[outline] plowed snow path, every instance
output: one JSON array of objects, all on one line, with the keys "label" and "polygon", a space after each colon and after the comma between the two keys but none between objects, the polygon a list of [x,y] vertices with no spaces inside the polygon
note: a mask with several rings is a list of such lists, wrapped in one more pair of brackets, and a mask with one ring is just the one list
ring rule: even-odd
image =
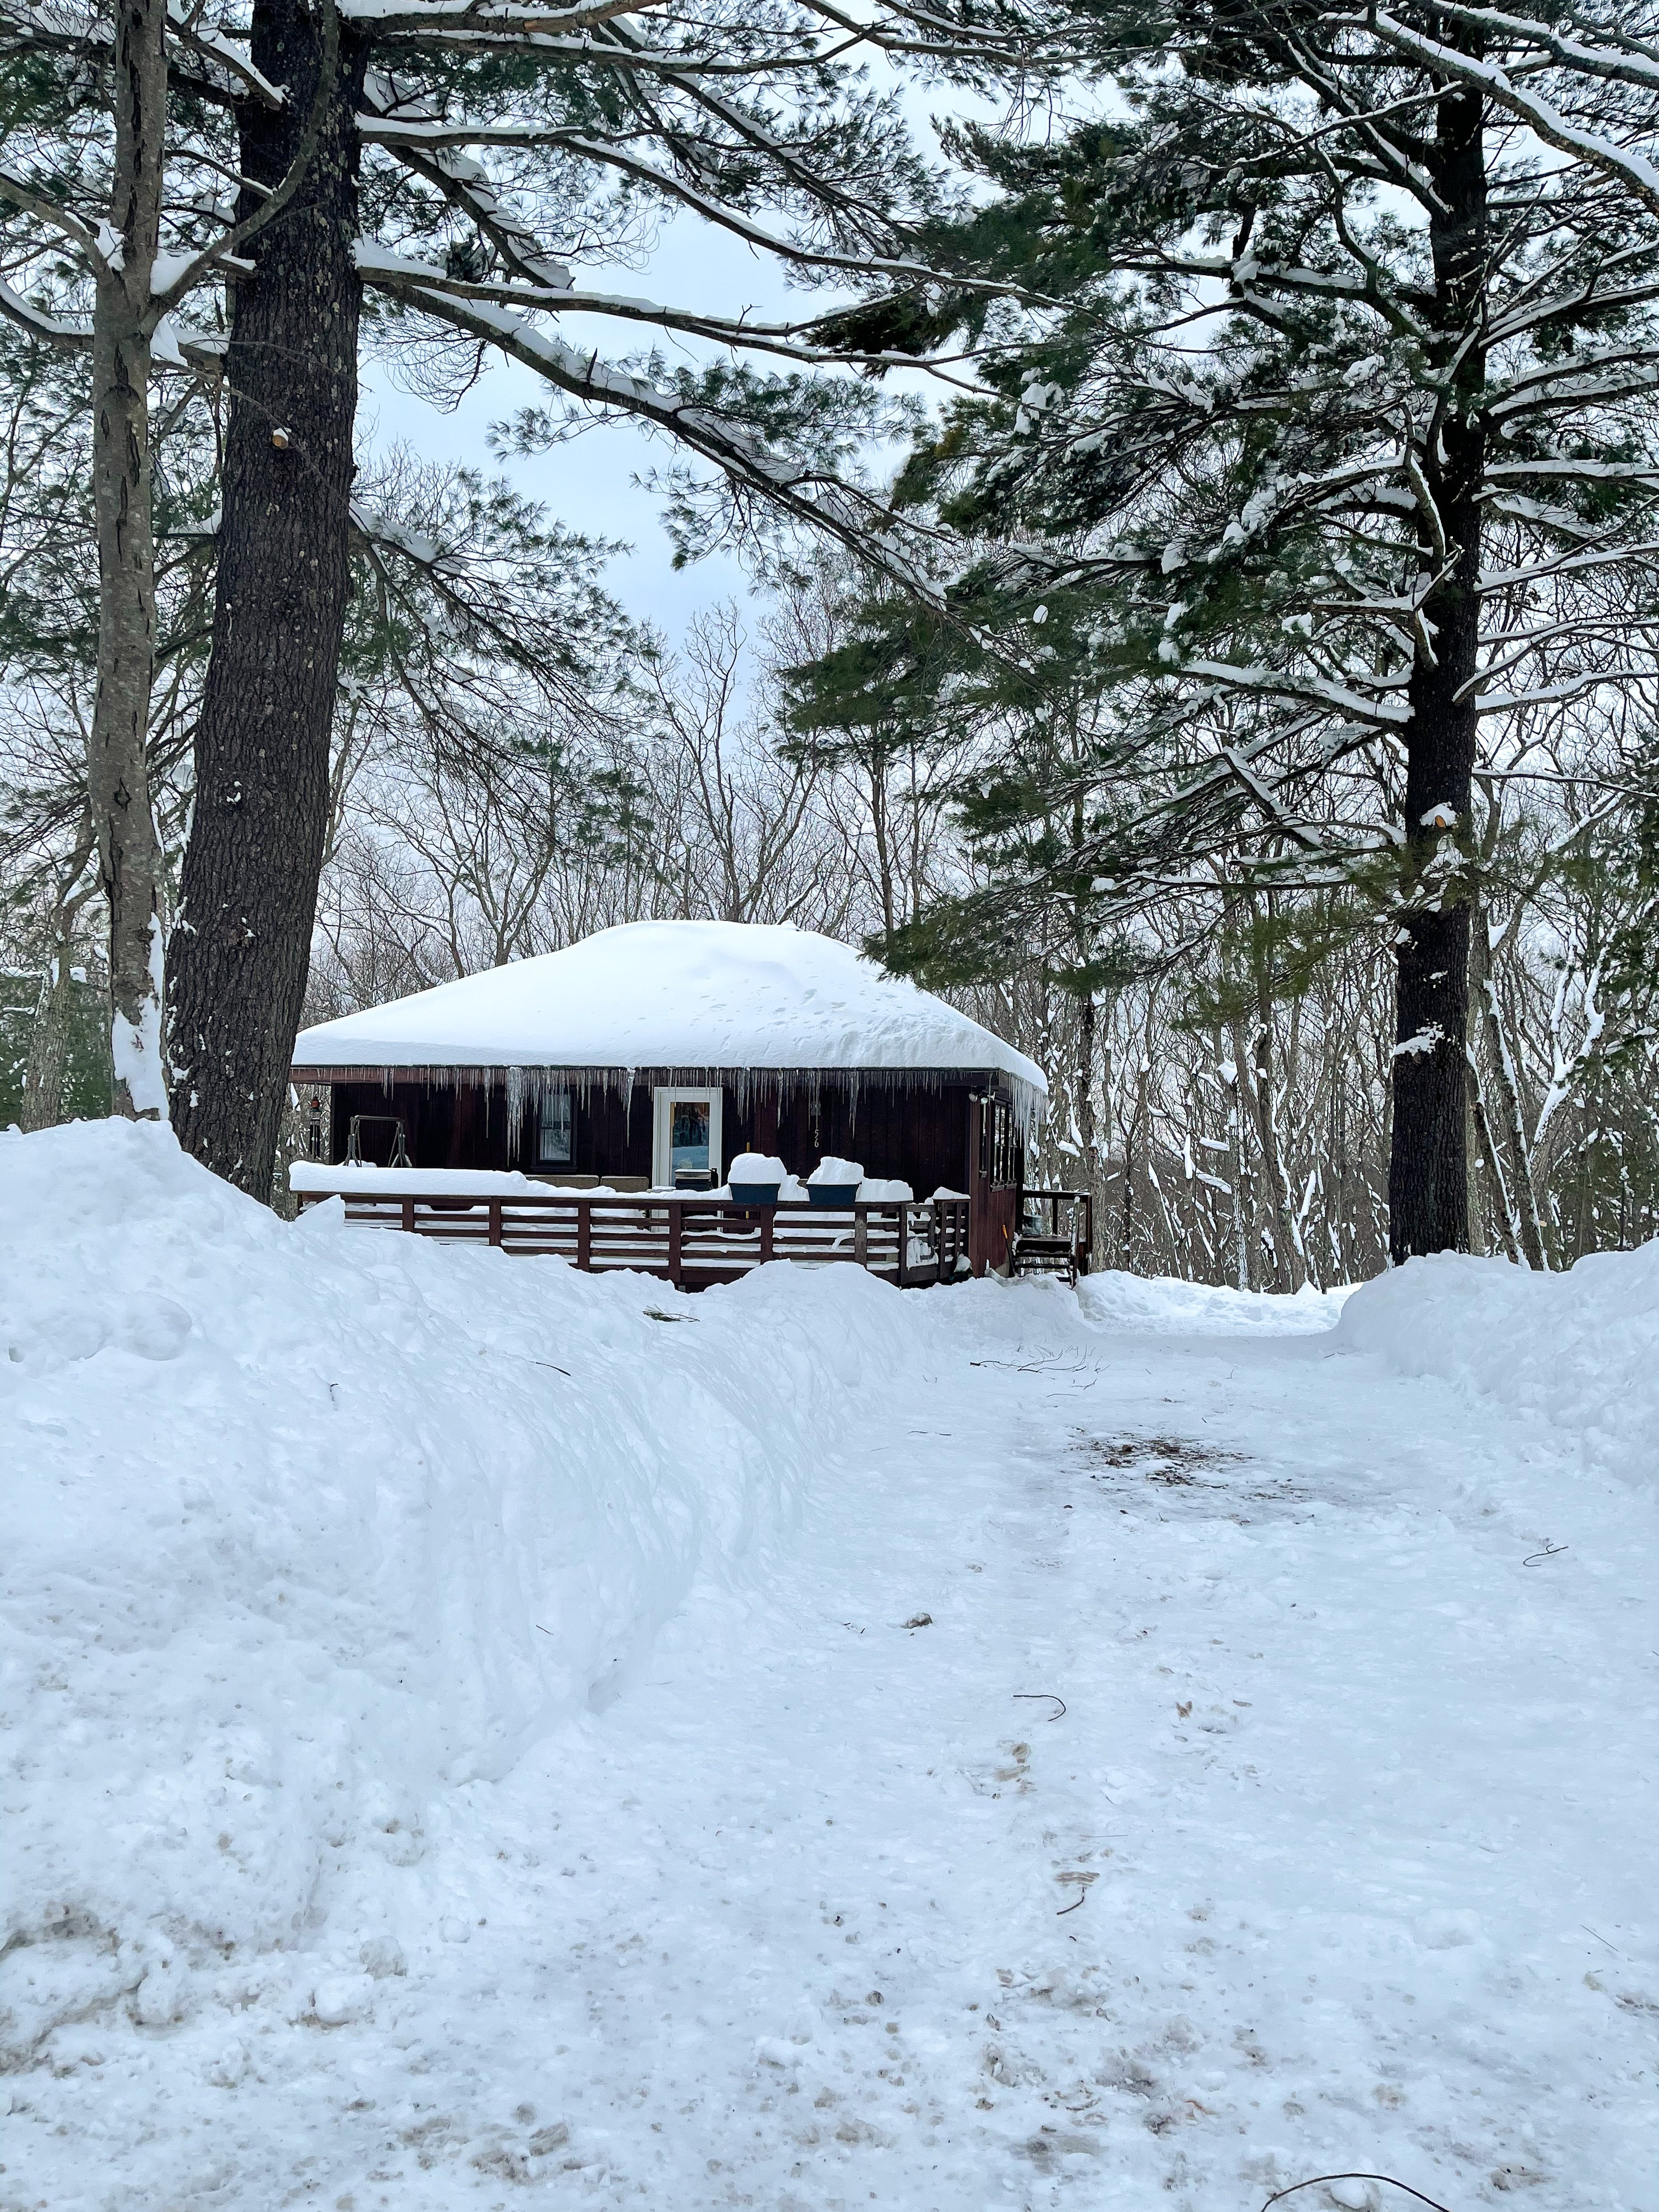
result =
[{"label": "plowed snow path", "polygon": [[171,2045],[31,2091],[36,2120],[100,2131],[76,2203],[417,2208],[533,2203],[827,2212],[829,2208],[1254,2207],[1284,2182],[1346,2167],[1395,2173],[1458,2211],[1513,2188],[1542,2208],[1659,2205],[1652,1867],[1656,1686],[1652,1506],[1576,1475],[1432,1384],[1408,1385],[1309,1334],[1174,1336],[1091,1327],[1046,1287],[957,1300],[933,1369],[871,1408],[857,1448],[817,1471],[809,1508],[757,1587],[700,1589],[607,1708],[546,1742],[506,1783],[447,1799],[422,1858],[359,1901],[365,1936],[400,1949],[405,1970],[339,1996],[340,2026],[251,2022],[210,2082]]}]

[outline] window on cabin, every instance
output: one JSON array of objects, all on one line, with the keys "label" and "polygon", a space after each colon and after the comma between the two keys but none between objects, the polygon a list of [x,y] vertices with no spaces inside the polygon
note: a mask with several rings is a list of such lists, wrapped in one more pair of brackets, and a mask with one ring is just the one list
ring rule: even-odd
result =
[{"label": "window on cabin", "polygon": [[675,1100],[672,1105],[671,1159],[672,1179],[677,1187],[684,1180],[698,1179],[710,1176],[710,1105],[708,1101],[683,1098]]},{"label": "window on cabin", "polygon": [[572,1158],[573,1114],[571,1095],[566,1091],[546,1093],[540,1101],[537,1156],[538,1166],[568,1165]]},{"label": "window on cabin", "polygon": [[981,1126],[981,1169],[994,1186],[1010,1186],[1015,1182],[1016,1151],[1014,1122],[1012,1109],[1003,1103],[989,1099],[984,1104]]},{"label": "window on cabin", "polygon": [[331,1115],[331,1089],[327,1086],[308,1086],[301,1095],[301,1146],[305,1158],[329,1164]]}]

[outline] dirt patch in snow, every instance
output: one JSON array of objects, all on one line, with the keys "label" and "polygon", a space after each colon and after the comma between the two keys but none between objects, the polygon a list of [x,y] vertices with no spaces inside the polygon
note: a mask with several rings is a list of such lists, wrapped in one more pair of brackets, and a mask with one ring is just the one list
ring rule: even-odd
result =
[{"label": "dirt patch in snow", "polygon": [[1252,1518],[1242,1508],[1307,1505],[1314,1496],[1307,1487],[1286,1479],[1271,1477],[1247,1454],[1202,1440],[1164,1435],[1109,1438],[1079,1434],[1073,1449],[1089,1468],[1091,1478],[1121,1504],[1131,1497],[1146,1503],[1146,1487],[1167,1494],[1191,1494],[1188,1502],[1194,1510],[1224,1512],[1243,1526]]}]

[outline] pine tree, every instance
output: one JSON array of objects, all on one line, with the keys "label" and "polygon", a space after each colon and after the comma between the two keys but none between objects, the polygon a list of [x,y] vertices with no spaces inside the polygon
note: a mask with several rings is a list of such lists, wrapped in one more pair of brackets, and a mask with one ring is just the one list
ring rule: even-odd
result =
[{"label": "pine tree", "polygon": [[[1650,590],[1656,550],[1650,435],[1659,367],[1659,175],[1644,152],[1659,117],[1659,62],[1630,9],[1602,4],[1541,17],[1454,3],[1397,8],[1136,3],[1079,12],[1115,94],[1108,114],[1053,145],[1012,147],[969,131],[959,145],[1000,191],[935,251],[981,285],[1018,286],[1024,314],[984,314],[985,289],[955,303],[986,344],[990,400],[969,402],[910,468],[908,494],[981,542],[981,557],[948,594],[957,631],[1040,684],[1055,634],[1079,640],[1111,702],[1085,844],[1057,866],[1013,848],[994,904],[999,929],[1053,897],[1093,905],[1102,927],[1223,860],[1235,885],[1352,884],[1388,908],[1398,953],[1390,1208],[1395,1258],[1468,1243],[1466,1120],[1472,777],[1529,705],[1649,672],[1645,643],[1621,653],[1602,586]],[[969,939],[991,917],[957,910]]]}]

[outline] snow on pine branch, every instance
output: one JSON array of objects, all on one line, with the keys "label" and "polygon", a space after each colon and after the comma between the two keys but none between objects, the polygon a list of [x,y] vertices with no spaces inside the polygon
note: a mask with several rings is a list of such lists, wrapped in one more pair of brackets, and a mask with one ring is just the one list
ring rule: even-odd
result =
[{"label": "snow on pine branch", "polygon": [[1412,28],[1380,9],[1370,17],[1376,34],[1389,46],[1443,74],[1447,78],[1479,88],[1497,106],[1528,125],[1545,143],[1611,176],[1634,191],[1650,209],[1659,213],[1659,167],[1644,154],[1611,137],[1575,123],[1564,110],[1516,82],[1509,71]]},{"label": "snow on pine branch", "polygon": [[[418,137],[407,142],[392,137],[380,143],[394,144],[404,164],[436,185],[446,198],[463,210],[511,268],[534,286],[555,293],[569,289],[569,270],[545,252],[535,234],[508,203],[481,163],[461,150],[444,146],[428,146]],[[439,109],[421,94],[403,88],[393,76],[374,70],[365,78],[366,137],[373,143],[373,124],[380,119],[416,131],[440,119]]]},{"label": "snow on pine branch", "polygon": [[[365,143],[380,146],[415,173],[431,182],[494,247],[509,272],[533,286],[573,294],[562,305],[713,336],[722,343],[796,351],[793,340],[811,325],[770,327],[737,317],[696,316],[641,301],[590,294],[577,301],[568,268],[548,253],[478,160],[461,149],[471,143],[571,155],[664,196],[756,249],[799,268],[856,274],[863,282],[939,284],[948,280],[927,263],[866,246],[858,252],[836,251],[765,227],[718,195],[636,151],[635,125],[618,143],[594,137],[592,129],[562,129],[548,123],[501,125],[447,121],[438,105],[389,73],[374,71],[368,77],[359,126]],[[808,198],[823,188],[794,161],[790,167],[791,184]],[[917,366],[914,355],[863,353],[852,356],[860,361]],[[817,349],[797,356],[806,359],[849,358],[845,349]],[[730,102],[719,101],[718,112],[728,121],[734,113]],[[981,288],[1000,294],[1006,286]]]},{"label": "snow on pine branch", "polygon": [[401,33],[428,40],[474,29],[502,38],[580,38],[620,15],[658,13],[658,0],[588,0],[588,4],[570,9],[508,4],[508,0],[422,0],[411,6],[404,0],[339,0],[342,18],[384,35]]},{"label": "snow on pine branch", "polygon": [[[458,49],[467,53],[520,52],[543,58],[561,58],[666,76],[721,75],[732,79],[834,66],[861,50],[963,69],[1012,69],[1027,77],[1064,70],[1079,58],[1062,15],[1005,9],[998,19],[969,5],[954,14],[890,1],[855,14],[824,0],[797,0],[793,9],[774,11],[745,25],[747,52],[733,53],[725,35],[730,26],[676,16],[651,0],[599,0],[580,9],[539,9],[492,0],[347,0],[342,14],[383,45]],[[674,46],[606,42],[592,36],[632,18],[703,42]]]},{"label": "snow on pine branch", "polygon": [[200,5],[187,7],[183,0],[167,0],[169,32],[210,66],[215,85],[233,97],[250,99],[274,112],[286,106],[287,90],[265,77],[236,40],[204,21],[204,9]]},{"label": "snow on pine branch", "polygon": [[1436,15],[1485,35],[1531,47],[1572,71],[1659,92],[1659,57],[1650,44],[1624,33],[1616,21],[1599,21],[1595,27],[1597,36],[1607,44],[1589,45],[1568,34],[1559,25],[1574,21],[1571,14],[1564,12],[1556,21],[1535,16],[1519,15],[1498,9],[1460,4],[1460,0],[1436,0]]},{"label": "snow on pine branch", "polygon": [[30,336],[46,341],[59,349],[78,351],[90,348],[93,331],[88,319],[64,318],[32,301],[0,280],[0,313]]},{"label": "snow on pine branch", "polygon": [[389,293],[400,288],[504,307],[520,313],[538,311],[596,315],[700,337],[726,347],[820,367],[899,368],[927,373],[969,390],[966,380],[951,376],[947,364],[895,351],[852,351],[806,342],[820,326],[817,318],[791,325],[750,322],[676,307],[647,298],[582,290],[572,284],[554,286],[471,281],[382,248],[368,240],[360,240],[356,252],[358,269]]},{"label": "snow on pine branch", "polygon": [[908,588],[929,594],[935,591],[922,563],[902,550],[911,534],[890,530],[885,510],[873,496],[825,467],[774,453],[747,425],[680,393],[537,329],[520,314],[487,302],[459,299],[383,266],[374,249],[368,249],[361,264],[367,282],[532,368],[557,391],[581,404],[612,408],[671,436],[681,446],[714,465],[735,485],[763,496],[803,526],[829,532]]}]

